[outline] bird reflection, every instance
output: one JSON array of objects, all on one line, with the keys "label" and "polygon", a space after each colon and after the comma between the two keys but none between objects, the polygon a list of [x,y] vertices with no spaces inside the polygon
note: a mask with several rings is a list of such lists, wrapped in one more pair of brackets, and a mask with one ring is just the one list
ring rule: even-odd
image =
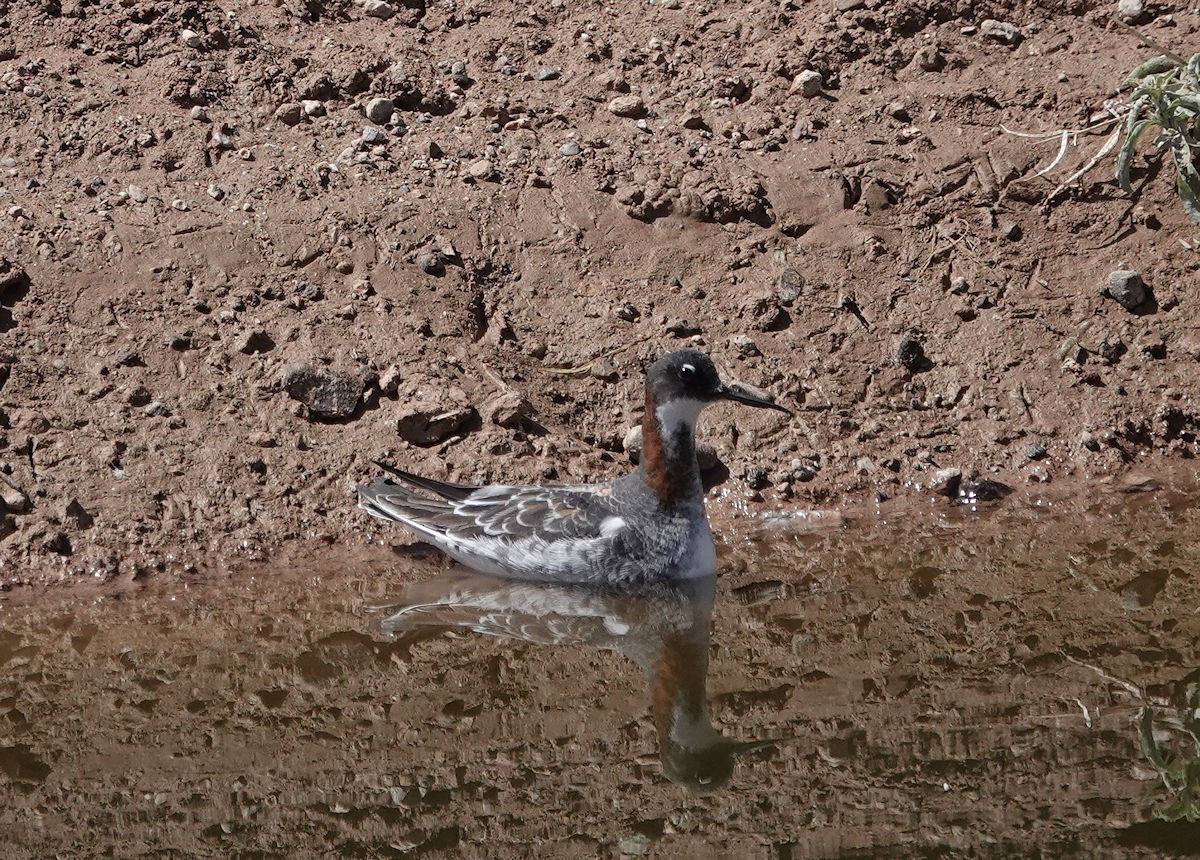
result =
[{"label": "bird reflection", "polygon": [[624,587],[601,587],[509,580],[454,568],[436,578],[408,586],[397,601],[374,609],[386,614],[379,623],[381,630],[406,647],[451,631],[463,630],[546,645],[581,645],[616,651],[636,662],[647,673],[653,720],[659,740],[663,772],[670,780],[698,793],[713,792],[729,782],[738,755],[773,745],[775,741],[742,742],[724,736],[712,725],[705,692],[716,576]]}]

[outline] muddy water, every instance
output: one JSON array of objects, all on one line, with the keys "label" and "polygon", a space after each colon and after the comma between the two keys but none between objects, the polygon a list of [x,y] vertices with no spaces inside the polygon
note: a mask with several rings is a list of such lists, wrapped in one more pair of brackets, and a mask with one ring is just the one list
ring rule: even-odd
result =
[{"label": "muddy water", "polygon": [[993,510],[870,512],[736,540],[724,548],[715,590],[618,595],[528,590],[441,572],[437,561],[400,557],[383,548],[325,551],[298,564],[243,570],[169,586],[154,583],[5,597],[0,606],[0,834],[8,856],[164,855],[569,857],[650,856],[774,857],[1019,855],[1148,856],[1197,852],[1200,838],[1187,792],[1200,767],[1188,689],[1200,679],[1200,532],[1193,497],[1156,493],[1104,498],[1070,510],[1012,500]]}]

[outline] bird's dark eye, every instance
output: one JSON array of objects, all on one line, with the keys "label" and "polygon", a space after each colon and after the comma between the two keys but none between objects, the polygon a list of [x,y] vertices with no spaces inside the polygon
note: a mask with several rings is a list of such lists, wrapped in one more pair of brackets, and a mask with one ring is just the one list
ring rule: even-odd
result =
[{"label": "bird's dark eye", "polygon": [[690,364],[685,364],[680,367],[679,375],[681,380],[686,382],[690,382],[694,380],[696,373],[696,368]]}]

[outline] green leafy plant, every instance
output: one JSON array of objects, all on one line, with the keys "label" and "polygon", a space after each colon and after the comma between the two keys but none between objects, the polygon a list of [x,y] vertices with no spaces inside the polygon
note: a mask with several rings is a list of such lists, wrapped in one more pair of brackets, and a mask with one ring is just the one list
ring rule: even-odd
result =
[{"label": "green leafy plant", "polygon": [[1162,54],[1141,64],[1130,73],[1124,84],[1131,89],[1124,131],[1124,140],[1117,157],[1116,178],[1122,189],[1131,194],[1130,175],[1131,162],[1139,140],[1151,129],[1157,127],[1159,131],[1154,140],[1157,150],[1170,152],[1175,166],[1177,191],[1185,211],[1193,221],[1200,223],[1200,174],[1194,160],[1200,147],[1200,53],[1188,60],[1173,54]]},{"label": "green leafy plant", "polygon": [[[1200,820],[1200,684],[1189,684],[1187,706],[1182,712],[1158,711],[1146,704],[1141,710],[1139,721],[1139,736],[1144,755],[1158,773],[1166,788],[1175,795],[1173,800],[1156,811],[1156,816],[1165,821],[1185,820],[1189,822]],[[1182,743],[1188,751],[1172,755],[1170,738]],[[1155,732],[1156,721],[1160,729],[1159,736]]]}]

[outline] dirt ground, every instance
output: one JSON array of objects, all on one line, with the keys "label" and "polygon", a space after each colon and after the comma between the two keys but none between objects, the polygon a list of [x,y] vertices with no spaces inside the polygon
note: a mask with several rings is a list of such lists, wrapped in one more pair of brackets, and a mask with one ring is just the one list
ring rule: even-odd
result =
[{"label": "dirt ground", "polygon": [[[622,441],[639,419],[645,362],[683,343],[708,350],[729,377],[767,389],[799,412],[795,419],[714,409],[705,431],[730,473],[713,503],[715,517],[929,492],[941,470],[1074,495],[1194,456],[1197,415],[1193,397],[1200,347],[1193,226],[1176,203],[1166,169],[1140,155],[1132,201],[1113,185],[1111,154],[1080,180],[1057,189],[1101,148],[1109,127],[1071,137],[1058,165],[1059,138],[1015,135],[1099,125],[1127,70],[1152,52],[1115,21],[1117,3],[834,0],[778,2],[438,2],[0,2],[0,573],[6,586],[189,571],[235,559],[265,558],[296,542],[364,542],[384,534],[354,507],[353,487],[380,457],[451,480],[590,480],[629,468]],[[1194,49],[1199,20],[1186,3],[1145,3],[1139,30],[1184,54]],[[1140,271],[1150,296],[1131,312],[1102,292],[1113,270]]]}]

